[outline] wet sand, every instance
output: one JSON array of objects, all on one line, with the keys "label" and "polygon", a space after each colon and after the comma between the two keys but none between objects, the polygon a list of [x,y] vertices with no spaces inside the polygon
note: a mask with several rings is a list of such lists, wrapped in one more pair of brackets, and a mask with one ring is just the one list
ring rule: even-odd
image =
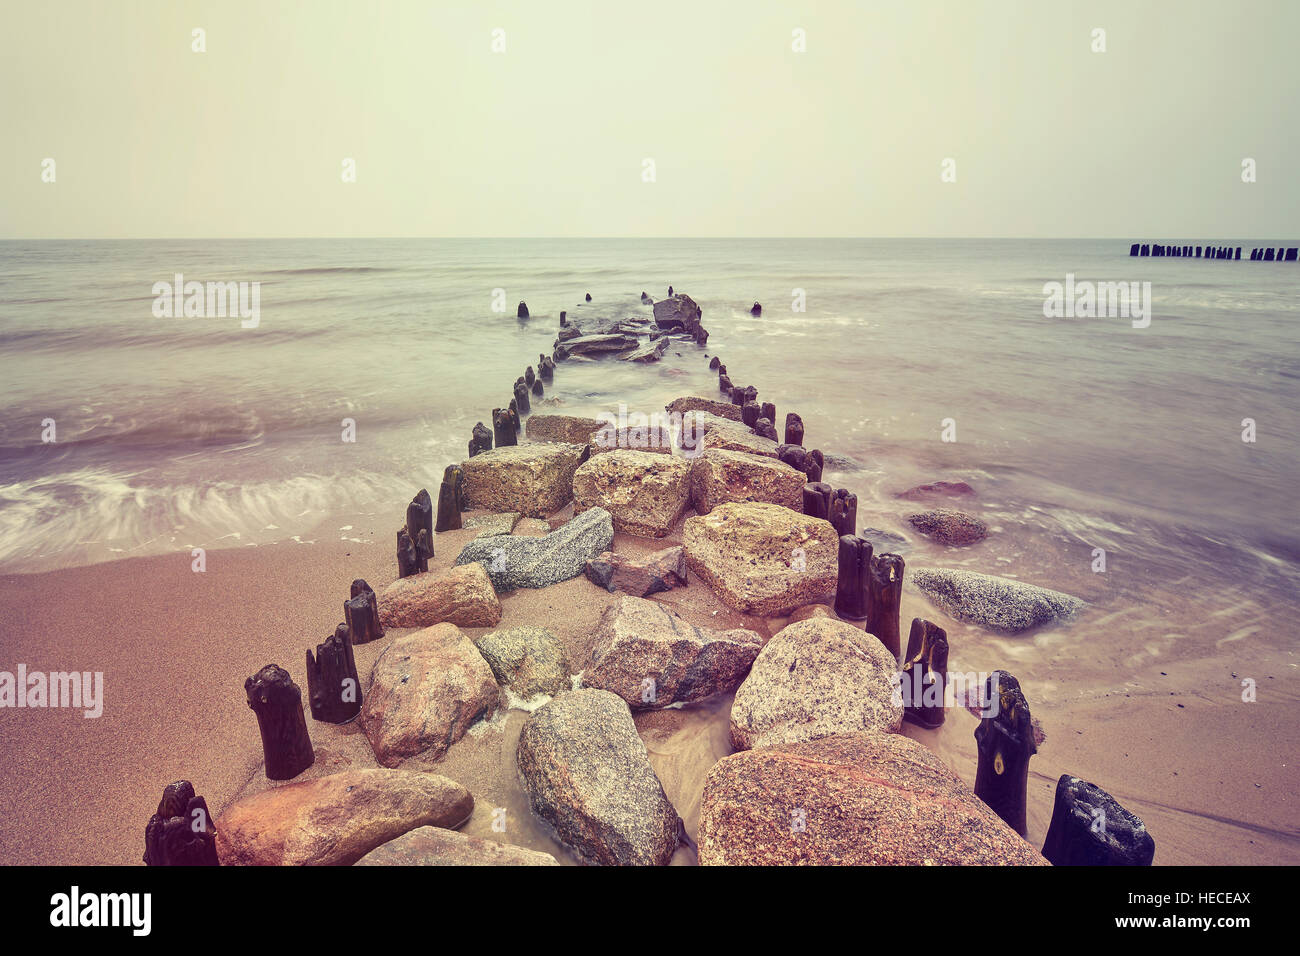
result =
[{"label": "wet sand", "polygon": [[[207,552],[207,572],[194,573],[187,552],[0,579],[0,613],[4,669],[104,671],[106,704],[102,718],[86,720],[79,711],[0,709],[0,863],[133,864],[141,862],[144,827],[168,781],[189,778],[218,815],[237,795],[265,788],[257,723],[245,702],[242,680],[269,662],[286,666],[305,691],[304,652],[332,633],[351,579],[364,576],[378,591],[395,577],[390,528],[352,516],[351,540],[333,540],[331,520],[309,546],[292,543]],[[1095,602],[1074,625],[1016,637],[1002,637],[948,619],[913,588],[905,588],[901,619],[924,616],[949,629],[952,670],[983,671],[1004,667],[1016,674],[1047,737],[1030,766],[1029,841],[1040,846],[1049,822],[1056,778],[1066,771],[1098,783],[1144,819],[1157,842],[1156,864],[1300,864],[1295,658],[1287,634],[1260,627],[1239,638],[1215,638],[1214,615],[1227,606],[1236,621],[1264,617],[1245,595],[1146,587],[1140,607],[1103,584],[1045,564],[1036,582],[1073,591]],[[574,861],[533,818],[514,775],[514,747],[526,714],[515,709],[478,726],[436,763],[414,758],[404,766],[441,772],[470,788],[477,806],[464,832],[551,852],[564,864]],[[695,706],[641,714],[636,719],[656,770],[693,839],[704,777],[728,751],[729,696]],[[574,672],[587,660],[596,623],[613,596],[580,577],[549,588],[503,595],[503,627],[534,622],[550,627],[566,646]],[[693,577],[689,586],[655,596],[691,621],[713,627],[749,626],[770,637],[786,622],[735,615]],[[359,725],[321,725],[308,717],[318,757],[307,777],[375,763]],[[952,709],[941,731],[904,730],[935,750],[970,784],[975,779],[974,716]],[[948,550],[922,544],[907,555],[908,566],[961,565],[996,572],[999,549],[1034,550],[1009,530],[974,549]],[[432,570],[448,567],[473,530],[438,534]],[[679,542],[681,524],[668,539],[616,538],[615,548],[637,554]],[[389,638],[355,649],[363,687]],[[1235,674],[1259,681],[1259,703],[1242,704]],[[682,847],[673,863],[694,863],[693,847]],[[505,832],[493,831],[495,809],[505,808]],[[859,525],[888,521],[860,511]],[[1156,627],[1164,601],[1170,626]]]}]

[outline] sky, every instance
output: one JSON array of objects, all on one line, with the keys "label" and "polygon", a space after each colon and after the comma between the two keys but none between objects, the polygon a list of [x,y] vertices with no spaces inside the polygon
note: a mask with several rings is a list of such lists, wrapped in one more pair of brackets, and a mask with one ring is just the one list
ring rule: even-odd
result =
[{"label": "sky", "polygon": [[[1061,0],[857,0],[442,2],[103,0],[2,1],[0,18],[0,238],[199,237],[685,237],[712,236],[1139,237],[1173,239],[1296,238],[1300,227],[1300,0],[1065,2]],[[1255,182],[1243,182],[1243,160],[1254,160]],[[345,160],[355,163],[355,181],[344,181]]]}]

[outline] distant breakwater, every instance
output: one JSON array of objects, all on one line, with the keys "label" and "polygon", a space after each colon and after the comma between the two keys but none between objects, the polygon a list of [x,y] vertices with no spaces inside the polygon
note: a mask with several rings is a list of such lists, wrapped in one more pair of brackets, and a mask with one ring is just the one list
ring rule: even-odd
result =
[{"label": "distant breakwater", "polygon": [[[1242,260],[1242,247],[1198,245],[1173,245],[1133,243],[1130,248],[1129,257],[1171,257]],[[1297,261],[1300,247],[1255,247],[1247,258],[1251,261],[1262,261],[1293,262]]]}]

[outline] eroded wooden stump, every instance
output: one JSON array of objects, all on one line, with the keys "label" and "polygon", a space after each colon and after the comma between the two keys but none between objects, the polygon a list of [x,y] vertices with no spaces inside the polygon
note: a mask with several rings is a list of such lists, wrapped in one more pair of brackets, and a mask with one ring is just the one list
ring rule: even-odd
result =
[{"label": "eroded wooden stump", "polygon": [[784,435],[784,440],[785,444],[796,445],[802,445],[804,438],[804,426],[800,416],[796,413],[790,412],[786,415]]},{"label": "eroded wooden stump", "polygon": [[829,519],[839,535],[856,535],[856,525],[857,497],[846,489],[836,489],[832,494],[829,506]]},{"label": "eroded wooden stump", "polygon": [[462,528],[462,506],[464,502],[464,470],[458,465],[450,465],[445,470],[439,492],[437,519],[434,531],[441,532]]},{"label": "eroded wooden stump", "polygon": [[478,422],[474,427],[468,447],[468,453],[470,458],[481,452],[490,450],[493,446],[493,433],[482,422]]},{"label": "eroded wooden stump", "polygon": [[215,843],[215,829],[204,798],[197,796],[191,782],[183,780],[171,783],[165,788],[156,812],[147,823],[143,861],[148,866],[219,866]]},{"label": "eroded wooden stump", "polygon": [[946,679],[949,649],[945,630],[931,622],[917,618],[912,620],[906,653],[902,669],[902,687],[904,698],[904,719],[918,726],[933,729],[942,725],[946,715],[945,704]]},{"label": "eroded wooden stump", "polygon": [[272,663],[244,682],[249,706],[257,716],[263,746],[267,778],[274,780],[288,780],[303,772],[314,763],[314,752],[309,736],[303,711],[301,690],[286,670]]},{"label": "eroded wooden stump", "polygon": [[409,577],[420,572],[420,561],[415,544],[405,528],[400,528],[397,534],[397,558],[399,578]]},{"label": "eroded wooden stump", "polygon": [[309,648],[306,652],[306,666],[310,706],[313,717],[319,721],[338,724],[345,723],[356,717],[361,708],[361,695],[359,679],[354,658],[350,630],[347,624],[339,624],[332,635],[317,646],[315,656]]},{"label": "eroded wooden stump", "polygon": [[517,435],[510,409],[493,409],[493,430],[495,443],[498,448],[517,444]]},{"label": "eroded wooden stump", "polygon": [[364,579],[355,579],[351,584],[350,598],[343,603],[344,615],[353,645],[368,643],[380,638],[385,635],[378,616],[376,595]]},{"label": "eroded wooden stump", "polygon": [[1060,777],[1056,789],[1053,813],[1042,851],[1044,857],[1055,866],[1151,866],[1156,846],[1142,820],[1121,805],[1102,788],[1066,773]]},{"label": "eroded wooden stump", "polygon": [[984,701],[986,712],[974,732],[979,754],[974,792],[1013,829],[1022,836],[1026,835],[1027,776],[1030,759],[1036,752],[1031,714],[1018,682],[1013,676],[1003,671],[995,671],[986,682]]},{"label": "eroded wooden stump", "polygon": [[867,619],[870,611],[870,578],[873,547],[871,543],[855,535],[842,535],[839,540],[837,589],[834,607],[838,617],[847,620],[861,621]]},{"label": "eroded wooden stump", "polygon": [[829,484],[821,482],[812,482],[805,484],[803,490],[803,514],[813,517],[829,520],[829,513],[831,497],[833,490]]},{"label": "eroded wooden stump", "polygon": [[903,558],[895,554],[885,553],[876,556],[871,563],[869,614],[866,629],[877,637],[897,661],[901,653],[900,620],[900,610],[905,564]]}]

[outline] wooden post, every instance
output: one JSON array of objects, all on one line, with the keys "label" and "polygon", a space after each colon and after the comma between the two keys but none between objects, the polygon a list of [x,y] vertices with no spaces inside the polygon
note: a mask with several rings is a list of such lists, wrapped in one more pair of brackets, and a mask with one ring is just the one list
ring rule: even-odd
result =
[{"label": "wooden post", "polygon": [[316,647],[315,657],[309,648],[306,652],[306,667],[311,711],[314,719],[324,722],[339,724],[350,722],[361,710],[361,694],[358,675],[353,653],[353,644],[348,625],[340,623],[332,635]]},{"label": "wooden post", "polygon": [[897,661],[900,656],[901,644],[899,615],[905,566],[903,558],[899,555],[886,553],[877,556],[872,560],[870,579],[871,599],[869,603],[870,612],[866,629],[877,637]]},{"label": "wooden post", "polygon": [[846,489],[836,489],[833,493],[830,501],[828,518],[839,535],[856,535],[856,525],[857,497]]},{"label": "wooden post", "polygon": [[821,451],[817,449],[810,450],[805,459],[804,470],[809,482],[814,483],[821,481],[824,464],[824,459]]},{"label": "wooden post", "polygon": [[415,544],[404,527],[397,532],[397,558],[399,578],[411,576],[420,572],[420,561]]},{"label": "wooden post", "polygon": [[520,301],[517,308],[517,318],[524,319],[529,318],[529,311],[524,301]]},{"label": "wooden post", "polygon": [[493,431],[497,448],[518,444],[513,420],[510,415],[510,409],[493,409]]},{"label": "wooden post", "polygon": [[249,706],[257,716],[264,752],[267,779],[275,780],[291,779],[313,765],[314,755],[303,712],[301,691],[287,671],[272,663],[244,682]]},{"label": "wooden post", "polygon": [[775,403],[765,402],[761,404],[761,413],[759,417],[766,418],[775,425],[777,419]]},{"label": "wooden post", "polygon": [[474,427],[468,449],[470,458],[483,451],[491,450],[493,443],[493,433],[480,421]]},{"label": "wooden post", "polygon": [[753,430],[756,434],[773,442],[779,442],[779,437],[771,420],[765,417],[759,417],[753,426]]},{"label": "wooden post", "polygon": [[1114,798],[1094,784],[1064,773],[1058,780],[1052,817],[1043,848],[1043,856],[1055,866],[1151,866],[1156,845],[1141,819],[1118,803]]},{"label": "wooden post", "polygon": [[778,459],[799,471],[804,471],[806,459],[806,450],[797,445],[782,444],[777,447]]},{"label": "wooden post", "polygon": [[725,372],[719,375],[718,386],[720,391],[729,395],[733,391],[734,387],[728,375]]},{"label": "wooden post", "polygon": [[460,529],[462,524],[461,506],[464,500],[463,481],[463,469],[458,465],[450,465],[445,469],[439,493],[437,520],[435,528],[437,532]]},{"label": "wooden post", "polygon": [[544,382],[549,383],[553,381],[555,366],[554,360],[549,356],[543,354],[539,354],[539,363],[538,372],[539,376]]},{"label": "wooden post", "polygon": [[544,393],[544,388],[542,380],[539,378],[535,378],[531,386],[532,395],[537,398],[543,397]]},{"label": "wooden post", "polygon": [[187,780],[172,782],[165,788],[157,809],[146,825],[144,863],[148,866],[219,866],[215,843],[215,830],[204,798],[196,795],[192,784]]},{"label": "wooden post", "polygon": [[750,310],[751,315],[756,317],[761,316],[762,308],[761,304],[755,300]]},{"label": "wooden post", "polygon": [[818,482],[806,483],[803,489],[803,510],[804,514],[812,517],[829,520],[830,501],[833,490],[829,484]]},{"label": "wooden post", "polygon": [[842,535],[839,540],[837,589],[834,607],[837,614],[841,619],[858,621],[867,620],[870,613],[871,595],[869,581],[871,573],[873,546],[869,541],[855,535]]},{"label": "wooden post", "polygon": [[[416,546],[417,555],[422,564],[421,571],[427,571],[427,561],[434,556],[433,545],[433,510],[432,501],[427,489],[421,489],[406,508],[406,531]],[[423,541],[421,537],[422,530],[425,534]]]},{"label": "wooden post", "polygon": [[711,359],[709,366],[710,370],[715,370],[719,368],[720,364],[720,358],[715,354]]},{"label": "wooden post", "polygon": [[1027,703],[1016,679],[1004,671],[996,671],[987,679],[984,700],[986,713],[974,733],[979,754],[974,792],[1014,830],[1022,836],[1026,835],[1027,776],[1030,759],[1036,752],[1031,716]]},{"label": "wooden post", "polygon": [[760,405],[756,402],[751,401],[745,403],[741,406],[742,422],[751,429],[761,415],[761,410]]},{"label": "wooden post", "polygon": [[531,388],[537,377],[532,366],[528,366],[525,371],[524,378],[525,383]]},{"label": "wooden post", "polygon": [[784,435],[785,444],[798,445],[802,445],[804,437],[804,426],[800,416],[796,413],[790,412],[786,415]]},{"label": "wooden post", "polygon": [[529,398],[529,390],[527,385],[521,379],[513,386],[513,393],[517,408],[521,415],[529,413],[531,409]]},{"label": "wooden post", "polygon": [[343,603],[344,615],[353,645],[368,643],[383,637],[384,632],[378,616],[376,595],[364,579],[357,579],[352,582],[349,599]]},{"label": "wooden post", "polygon": [[917,618],[912,620],[905,660],[902,669],[902,686],[904,694],[904,719],[920,727],[935,729],[943,724],[945,717],[945,699],[948,653],[949,649],[945,630],[930,622]]}]

